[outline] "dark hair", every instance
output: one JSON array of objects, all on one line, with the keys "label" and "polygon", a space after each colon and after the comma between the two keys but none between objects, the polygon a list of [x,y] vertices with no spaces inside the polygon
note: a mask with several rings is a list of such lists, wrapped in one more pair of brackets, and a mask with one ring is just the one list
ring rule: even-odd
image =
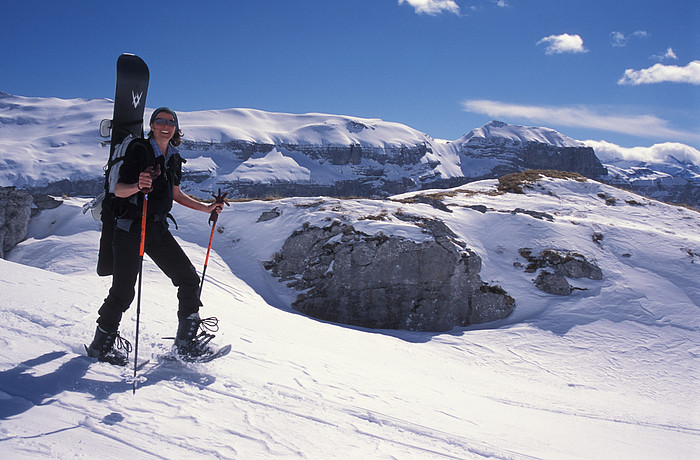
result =
[{"label": "dark hair", "polygon": [[[179,123],[178,118],[175,112],[171,109],[167,107],[161,107],[153,111],[151,116],[149,125],[154,123],[154,121],[157,115],[162,112],[168,113],[173,116],[176,123],[176,129],[174,134],[169,143],[175,147],[179,146],[182,142],[181,138],[183,134],[179,127]],[[151,131],[148,136],[150,139],[153,135],[153,132]]]}]

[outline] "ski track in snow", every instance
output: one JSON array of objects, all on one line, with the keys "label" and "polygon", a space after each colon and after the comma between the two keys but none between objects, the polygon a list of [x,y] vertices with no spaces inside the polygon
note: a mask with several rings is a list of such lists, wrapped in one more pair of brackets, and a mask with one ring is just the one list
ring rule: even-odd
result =
[{"label": "ski track in snow", "polygon": [[[81,198],[33,218],[29,237],[0,262],[0,325],[0,457],[11,458],[261,458],[527,459],[532,458],[697,458],[700,454],[700,275],[700,265],[684,248],[700,253],[699,214],[650,201],[644,207],[608,206],[595,195],[601,190],[623,203],[627,193],[592,182],[545,181],[541,188],[519,196],[463,193],[444,198],[452,214],[421,204],[410,205],[410,213],[440,216],[483,259],[482,278],[514,295],[518,308],[509,319],[440,334],[403,331],[373,331],[316,321],[292,311],[293,293],[270,277],[260,265],[280,248],[286,236],[306,222],[322,226],[329,219],[349,220],[369,213],[409,211],[409,205],[397,201],[300,199],[236,203],[220,217],[203,292],[203,316],[218,316],[221,327],[217,343],[234,345],[230,355],[207,364],[159,362],[157,356],[168,351],[174,330],[176,297],[172,285],[148,259],[144,265],[144,303],[141,320],[140,359],[152,359],[139,371],[137,391],[132,396],[132,367],[117,368],[85,358],[83,346],[92,336],[96,314],[110,282],[93,274],[98,234],[92,219],[80,214]],[[553,247],[580,251],[603,268],[603,281],[570,280],[585,289],[563,299],[535,290],[531,275],[514,265],[521,247]],[[205,219],[191,211],[176,209],[181,230],[174,232],[197,267],[201,267],[209,235]],[[393,232],[424,239],[400,221],[361,221],[365,232]],[[125,314],[121,334],[133,339],[135,307]],[[277,206],[282,215],[271,222],[255,223],[262,212]],[[553,222],[510,211],[518,207],[551,215]],[[487,181],[469,187],[487,189],[495,183]],[[595,231],[605,235],[601,243],[590,238]],[[486,214],[466,207],[483,204]]]}]

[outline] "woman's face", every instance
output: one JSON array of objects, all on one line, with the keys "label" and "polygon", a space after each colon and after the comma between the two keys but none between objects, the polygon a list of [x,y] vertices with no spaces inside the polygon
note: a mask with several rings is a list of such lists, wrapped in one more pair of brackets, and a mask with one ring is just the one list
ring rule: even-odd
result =
[{"label": "woman's face", "polygon": [[166,144],[171,140],[174,135],[177,128],[174,118],[172,115],[166,112],[160,112],[150,125],[151,130],[154,138],[159,145]]}]

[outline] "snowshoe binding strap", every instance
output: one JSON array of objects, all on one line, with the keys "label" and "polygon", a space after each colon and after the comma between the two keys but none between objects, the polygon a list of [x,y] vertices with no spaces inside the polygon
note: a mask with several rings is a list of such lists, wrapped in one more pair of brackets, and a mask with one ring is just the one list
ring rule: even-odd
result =
[{"label": "snowshoe binding strap", "polygon": [[113,348],[117,350],[123,350],[127,356],[131,353],[133,349],[132,344],[128,340],[124,338],[117,331],[114,346]]}]

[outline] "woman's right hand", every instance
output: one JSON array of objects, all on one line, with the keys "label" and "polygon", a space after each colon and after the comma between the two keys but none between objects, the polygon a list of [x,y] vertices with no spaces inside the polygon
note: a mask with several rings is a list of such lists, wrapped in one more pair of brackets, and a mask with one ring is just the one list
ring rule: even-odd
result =
[{"label": "woman's right hand", "polygon": [[146,170],[140,173],[139,177],[138,186],[139,191],[146,193],[150,193],[152,185],[152,181],[151,172]]}]

